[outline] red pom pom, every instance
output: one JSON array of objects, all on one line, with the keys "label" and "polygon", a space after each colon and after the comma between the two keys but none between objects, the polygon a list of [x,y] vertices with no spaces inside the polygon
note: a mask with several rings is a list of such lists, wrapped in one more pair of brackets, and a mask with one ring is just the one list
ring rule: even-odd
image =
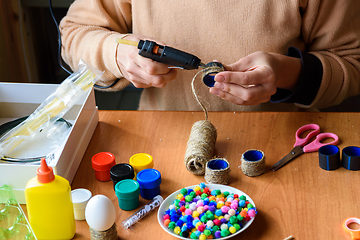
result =
[{"label": "red pom pom", "polygon": [[199,231],[202,232],[205,230],[206,226],[205,224],[201,224],[203,225],[199,225],[198,228]]},{"label": "red pom pom", "polygon": [[221,221],[218,219],[214,219],[213,221],[215,225],[220,226],[221,225]]}]

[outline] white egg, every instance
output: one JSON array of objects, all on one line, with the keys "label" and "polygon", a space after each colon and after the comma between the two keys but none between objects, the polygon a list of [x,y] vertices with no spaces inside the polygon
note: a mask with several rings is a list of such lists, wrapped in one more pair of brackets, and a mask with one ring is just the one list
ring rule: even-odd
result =
[{"label": "white egg", "polygon": [[87,224],[88,222],[89,227],[96,231],[105,231],[111,228],[115,221],[116,216],[116,212],[115,208],[113,204],[109,198],[103,195],[94,195],[89,201],[86,206],[85,213],[85,217]]}]

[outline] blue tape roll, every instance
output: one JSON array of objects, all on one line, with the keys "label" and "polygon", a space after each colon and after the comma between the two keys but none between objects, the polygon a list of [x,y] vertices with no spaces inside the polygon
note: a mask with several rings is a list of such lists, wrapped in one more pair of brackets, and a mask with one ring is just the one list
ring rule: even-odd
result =
[{"label": "blue tape roll", "polygon": [[360,148],[355,146],[347,146],[349,147],[345,147],[342,151],[342,166],[347,169],[350,170],[355,171],[360,170]]},{"label": "blue tape roll", "polygon": [[340,151],[338,147],[334,145],[325,145],[318,149],[319,155],[319,166],[323,169],[329,171],[335,170],[339,168],[340,166]]}]

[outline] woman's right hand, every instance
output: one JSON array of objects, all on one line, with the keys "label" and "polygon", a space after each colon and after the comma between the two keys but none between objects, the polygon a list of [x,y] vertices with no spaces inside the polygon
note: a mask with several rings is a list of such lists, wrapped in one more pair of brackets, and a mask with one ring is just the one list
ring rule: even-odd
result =
[{"label": "woman's right hand", "polygon": [[[131,46],[123,44],[118,44],[116,57],[117,63],[123,76],[132,83],[135,87],[140,88],[145,88],[154,87],[161,88],[165,87],[166,83],[174,80],[177,74],[177,69],[173,68],[168,68],[167,64],[160,63],[153,60],[149,58],[146,58],[138,54],[138,48]],[[140,39],[145,40],[149,40],[154,41],[164,46],[164,44],[153,39],[148,38],[143,36],[132,34],[123,38],[129,40],[138,42]]]}]

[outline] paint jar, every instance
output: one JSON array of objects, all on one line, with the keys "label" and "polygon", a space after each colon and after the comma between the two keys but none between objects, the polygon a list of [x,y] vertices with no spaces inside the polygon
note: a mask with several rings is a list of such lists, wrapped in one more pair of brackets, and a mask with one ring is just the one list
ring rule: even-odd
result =
[{"label": "paint jar", "polygon": [[130,165],[134,167],[135,173],[136,174],[145,169],[152,168],[154,167],[153,158],[151,155],[144,153],[137,153],[139,154],[134,154],[134,155],[130,157],[129,162]]},{"label": "paint jar", "polygon": [[119,206],[122,210],[129,211],[135,209],[139,206],[139,201],[140,187],[138,182],[134,180],[130,179],[124,179],[126,180],[119,181],[115,186],[115,193],[118,199]]},{"label": "paint jar", "polygon": [[75,220],[85,220],[85,209],[88,202],[92,196],[91,192],[89,190],[79,188],[81,189],[76,189],[71,191],[71,195],[73,204]]},{"label": "paint jar", "polygon": [[113,166],[110,170],[110,177],[113,182],[114,189],[115,189],[115,185],[120,181],[126,179],[133,179],[134,177],[134,168],[129,164],[125,163],[121,163]]},{"label": "paint jar", "polygon": [[142,198],[149,200],[154,198],[155,196],[160,195],[161,174],[158,170],[154,169],[144,169],[137,174],[137,180],[140,186],[140,194]]},{"label": "paint jar", "polygon": [[97,180],[102,181],[109,181],[111,180],[110,175],[110,169],[116,164],[115,160],[115,156],[111,153],[107,152],[102,152],[95,154],[92,158],[92,167],[95,171],[95,176]]}]

